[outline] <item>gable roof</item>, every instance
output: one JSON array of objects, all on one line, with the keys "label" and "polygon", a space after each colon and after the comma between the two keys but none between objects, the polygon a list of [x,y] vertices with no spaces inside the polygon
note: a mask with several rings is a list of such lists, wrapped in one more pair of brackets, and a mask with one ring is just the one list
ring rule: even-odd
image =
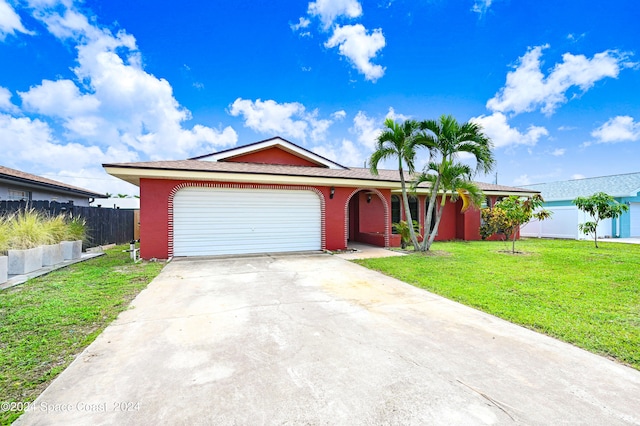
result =
[{"label": "gable roof", "polygon": [[0,166],[0,181],[9,181],[18,183],[23,185],[41,188],[53,191],[65,192],[90,198],[96,198],[105,197],[105,195],[81,188],[73,186],[57,181],[21,171],[3,166]]},{"label": "gable roof", "polygon": [[553,201],[572,200],[580,196],[590,196],[598,192],[604,192],[616,198],[637,196],[640,191],[640,173],[630,173],[617,175],[571,180],[522,186],[523,188],[540,191],[545,201]]},{"label": "gable roof", "polygon": [[346,169],[348,168],[297,145],[278,136],[268,139],[245,145],[196,157],[190,158],[190,160],[201,160],[217,162],[222,161],[247,154],[261,151],[275,147],[306,160],[319,166],[334,169]]}]

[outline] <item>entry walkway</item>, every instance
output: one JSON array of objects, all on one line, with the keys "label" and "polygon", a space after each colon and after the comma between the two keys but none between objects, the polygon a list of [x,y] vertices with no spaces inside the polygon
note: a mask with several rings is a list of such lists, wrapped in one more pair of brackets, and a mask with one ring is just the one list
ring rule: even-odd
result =
[{"label": "entry walkway", "polygon": [[338,257],[349,260],[358,259],[373,258],[397,256],[402,256],[406,254],[381,247],[380,247],[357,242],[348,242],[348,250],[342,253],[337,254]]}]

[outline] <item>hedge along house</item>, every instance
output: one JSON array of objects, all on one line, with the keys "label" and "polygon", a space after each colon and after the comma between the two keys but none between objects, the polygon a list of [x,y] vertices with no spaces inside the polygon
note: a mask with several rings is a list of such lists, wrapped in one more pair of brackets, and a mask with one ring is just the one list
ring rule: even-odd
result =
[{"label": "hedge along house", "polygon": [[[393,170],[381,170],[376,177],[366,168],[347,167],[327,159],[281,138],[275,138],[187,160],[107,164],[102,165],[108,173],[140,187],[141,213],[141,254],[143,258],[168,258],[174,256],[187,256],[346,249],[349,240],[385,247],[400,245],[400,236],[393,234],[392,224],[405,217],[401,205],[399,173]],[[479,240],[480,213],[477,209],[460,213],[462,202],[446,204],[437,240]],[[479,184],[490,199],[514,194],[531,195],[532,191],[495,185]],[[412,215],[422,223],[427,201],[428,188],[419,188],[411,202]]]},{"label": "hedge along house", "polygon": [[590,196],[598,192],[604,192],[612,196],[617,201],[628,205],[630,209],[617,219],[608,219],[600,222],[597,232],[599,237],[610,238],[617,238],[640,237],[640,173],[625,174],[563,181],[523,186],[523,188],[540,192],[545,201],[544,208],[553,212],[552,218],[541,222],[532,222],[521,229],[521,236],[578,239],[590,238],[579,231],[578,225],[592,219],[588,215],[581,211],[573,204],[573,200],[580,196]]}]

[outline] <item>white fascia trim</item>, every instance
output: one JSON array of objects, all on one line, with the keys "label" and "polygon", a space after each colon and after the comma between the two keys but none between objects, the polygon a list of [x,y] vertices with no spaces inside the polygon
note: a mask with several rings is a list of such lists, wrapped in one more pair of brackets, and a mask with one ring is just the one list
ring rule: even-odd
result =
[{"label": "white fascia trim", "polygon": [[276,146],[279,146],[286,151],[307,159],[312,162],[323,165],[329,168],[343,170],[347,169],[346,167],[319,156],[309,151],[307,151],[287,141],[280,138],[277,138],[246,146],[245,146],[219,153],[214,153],[209,156],[201,158],[202,161],[211,161],[216,162],[224,159],[231,158],[253,152],[262,150]]},{"label": "white fascia trim", "polygon": [[138,186],[141,178],[160,179],[190,180],[243,183],[292,185],[301,186],[323,186],[346,187],[361,187],[383,189],[394,189],[398,188],[399,183],[390,181],[382,181],[374,180],[305,176],[277,175],[250,173],[230,173],[176,170],[137,169],[114,167],[103,167],[108,174]]},{"label": "white fascia trim", "polygon": [[[536,192],[519,192],[488,190],[490,191],[482,191],[486,195],[506,195],[504,194],[511,195],[528,196],[530,197],[538,193]],[[420,195],[430,195],[430,190],[427,188],[419,188],[414,191],[408,189],[407,192],[410,196],[415,194]],[[392,190],[392,193],[396,194],[401,194],[401,189]],[[440,196],[444,192],[440,189],[438,193]],[[447,195],[451,193],[451,191],[447,191]]]}]

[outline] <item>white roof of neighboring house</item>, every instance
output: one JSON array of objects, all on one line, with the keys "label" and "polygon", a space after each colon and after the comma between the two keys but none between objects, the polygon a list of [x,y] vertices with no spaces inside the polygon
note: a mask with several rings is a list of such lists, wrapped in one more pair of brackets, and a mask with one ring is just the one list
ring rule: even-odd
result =
[{"label": "white roof of neighboring house", "polygon": [[589,178],[555,182],[529,185],[521,185],[522,188],[539,191],[546,202],[555,201],[572,200],[580,196],[590,196],[598,192],[604,192],[616,198],[625,197],[636,197],[640,191],[640,172],[626,174]]},{"label": "white roof of neighboring house", "polygon": [[94,202],[90,205],[93,207],[97,207],[99,205],[104,208],[109,208],[132,209],[140,209],[140,198],[96,198]]}]

